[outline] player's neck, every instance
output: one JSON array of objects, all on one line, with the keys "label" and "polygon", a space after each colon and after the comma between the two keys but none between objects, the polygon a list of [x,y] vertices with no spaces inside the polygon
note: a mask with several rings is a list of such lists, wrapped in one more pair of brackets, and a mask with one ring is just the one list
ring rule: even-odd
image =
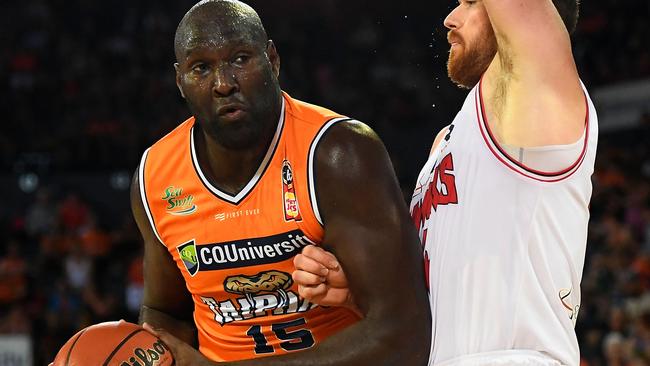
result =
[{"label": "player's neck", "polygon": [[247,148],[237,149],[228,148],[224,146],[203,130],[199,128],[195,133],[196,149],[197,158],[202,171],[210,182],[221,190],[231,194],[235,194],[242,190],[245,185],[253,178],[264,158],[273,139],[275,129],[270,129],[271,131],[265,135],[260,143]]},{"label": "player's neck", "polygon": [[512,76],[512,72],[504,70],[502,61],[498,53],[497,53],[484,74],[479,84],[483,106],[488,124],[495,137],[500,141],[503,128],[503,114],[507,104],[508,88],[509,80]]}]

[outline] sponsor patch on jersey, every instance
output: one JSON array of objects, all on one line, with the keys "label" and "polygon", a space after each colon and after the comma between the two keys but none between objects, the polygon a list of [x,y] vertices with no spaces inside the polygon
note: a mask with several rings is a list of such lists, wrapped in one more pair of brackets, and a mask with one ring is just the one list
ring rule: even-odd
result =
[{"label": "sponsor patch on jersey", "polygon": [[197,244],[192,240],[177,247],[180,256],[189,274],[193,276],[199,271],[210,271],[253,266],[281,262],[291,258],[297,254],[306,246],[315,243],[306,236],[299,229],[266,237],[246,238],[239,240],[218,243],[202,244]]},{"label": "sponsor patch on jersey", "polygon": [[258,207],[254,209],[247,209],[235,211],[227,212],[221,212],[214,215],[214,219],[220,221],[224,221],[226,220],[239,218],[259,215],[261,211]]},{"label": "sponsor patch on jersey", "polygon": [[161,199],[167,203],[166,210],[168,214],[179,216],[189,215],[194,213],[197,211],[197,207],[194,203],[194,198],[191,194],[183,195],[183,188],[171,185],[166,188]]},{"label": "sponsor patch on jersey", "polygon": [[199,263],[195,244],[194,240],[192,240],[177,247],[180,258],[185,266],[186,269],[191,276],[193,276],[198,272],[199,268]]},{"label": "sponsor patch on jersey", "polygon": [[299,209],[298,201],[295,192],[295,188],[293,184],[293,174],[291,166],[288,160],[284,160],[281,173],[283,188],[283,197],[284,217],[285,221],[293,220],[298,221],[302,220]]},{"label": "sponsor patch on jersey", "polygon": [[253,296],[264,293],[277,293],[279,297],[278,307],[283,307],[289,305],[289,299],[286,291],[290,288],[293,283],[291,275],[285,272],[273,270],[271,271],[264,271],[251,276],[244,275],[230,276],[225,279],[224,284],[224,289],[228,292],[245,296],[254,307]]},{"label": "sponsor patch on jersey", "polygon": [[569,298],[573,291],[573,288],[564,288],[559,290],[558,296],[564,308],[567,310],[569,319],[573,322],[574,326],[575,326],[580,308],[580,305],[574,305],[570,302]]},{"label": "sponsor patch on jersey", "polygon": [[[201,300],[207,305],[214,314],[214,320],[222,326],[226,324],[258,317],[275,316],[283,316],[289,314],[306,312],[318,306],[301,297],[291,289],[293,282],[291,275],[286,272],[275,270],[268,270],[251,275],[241,274],[226,277],[223,283],[225,291],[240,296],[236,298],[220,299],[202,296]],[[305,343],[297,349],[309,347],[314,344],[313,338],[303,331],[300,336],[296,332],[296,341],[301,340]],[[252,328],[249,329],[248,336],[262,336]],[[304,322],[291,325],[293,326],[303,325]],[[282,340],[290,340],[286,336]],[[275,331],[280,329],[278,325]]]}]

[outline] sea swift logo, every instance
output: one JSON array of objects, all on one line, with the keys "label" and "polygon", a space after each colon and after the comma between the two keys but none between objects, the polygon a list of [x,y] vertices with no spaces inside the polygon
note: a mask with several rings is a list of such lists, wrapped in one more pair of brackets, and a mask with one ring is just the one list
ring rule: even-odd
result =
[{"label": "sea swift logo", "polygon": [[177,188],[173,186],[170,186],[165,189],[164,195],[160,198],[168,203],[166,207],[167,213],[173,215],[181,216],[193,214],[197,210],[197,206],[194,203],[194,197],[190,194],[183,196],[183,188]]}]

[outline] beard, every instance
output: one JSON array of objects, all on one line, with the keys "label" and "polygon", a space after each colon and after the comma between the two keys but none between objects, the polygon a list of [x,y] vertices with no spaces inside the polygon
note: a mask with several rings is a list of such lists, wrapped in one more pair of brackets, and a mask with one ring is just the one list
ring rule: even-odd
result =
[{"label": "beard", "polygon": [[456,51],[454,49],[450,50],[449,56],[447,64],[448,75],[451,80],[460,87],[470,89],[478,83],[482,75],[487,69],[497,52],[497,44],[495,35],[491,26],[479,33],[480,35],[469,45],[464,42],[455,47],[461,49]]}]

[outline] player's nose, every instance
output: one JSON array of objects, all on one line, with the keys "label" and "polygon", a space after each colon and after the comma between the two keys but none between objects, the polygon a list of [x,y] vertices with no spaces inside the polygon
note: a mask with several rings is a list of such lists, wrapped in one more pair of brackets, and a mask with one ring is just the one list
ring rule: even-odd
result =
[{"label": "player's nose", "polygon": [[212,91],[214,96],[227,96],[232,94],[238,87],[237,79],[236,76],[230,68],[226,67],[220,67],[215,70],[214,81],[212,87]]},{"label": "player's nose", "polygon": [[460,5],[459,5],[451,11],[445,19],[444,22],[444,26],[449,29],[457,29],[460,25],[461,23],[459,14],[460,10]]}]

